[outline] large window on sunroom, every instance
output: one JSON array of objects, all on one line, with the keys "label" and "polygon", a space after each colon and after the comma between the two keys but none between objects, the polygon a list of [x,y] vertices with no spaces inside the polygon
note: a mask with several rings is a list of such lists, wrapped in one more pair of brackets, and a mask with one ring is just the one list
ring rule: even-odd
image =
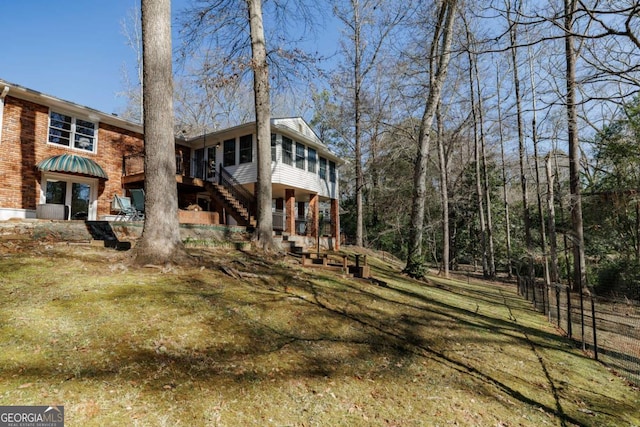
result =
[{"label": "large window on sunroom", "polygon": [[48,143],[60,145],[94,153],[98,127],[96,123],[84,120],[53,111],[50,112]]},{"label": "large window on sunroom", "polygon": [[304,145],[300,143],[296,143],[296,167],[300,169],[305,169],[305,147]]},{"label": "large window on sunroom", "polygon": [[282,151],[283,163],[288,165],[292,165],[293,161],[293,149],[292,147],[293,143],[291,139],[284,136],[282,138]]},{"label": "large window on sunroom", "polygon": [[239,162],[240,164],[247,163],[252,163],[252,153],[253,139],[252,135],[246,135],[241,137],[240,138],[240,149],[239,156],[240,154]]},{"label": "large window on sunroom", "polygon": [[311,148],[307,148],[307,168],[308,172],[316,173],[317,154],[316,150]]},{"label": "large window on sunroom", "polygon": [[277,138],[276,134],[271,133],[271,159],[272,161],[276,161],[276,152]]},{"label": "large window on sunroom", "polygon": [[319,160],[319,174],[320,178],[326,180],[327,176],[327,159],[320,157]]},{"label": "large window on sunroom", "polygon": [[228,139],[223,142],[223,163],[225,167],[235,165],[236,159],[236,143],[235,139]]}]

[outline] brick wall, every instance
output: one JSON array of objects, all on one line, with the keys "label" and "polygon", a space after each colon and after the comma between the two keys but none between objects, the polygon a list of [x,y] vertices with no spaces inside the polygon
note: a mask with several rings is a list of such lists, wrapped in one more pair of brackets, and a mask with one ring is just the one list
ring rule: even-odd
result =
[{"label": "brick wall", "polygon": [[110,213],[110,204],[114,194],[121,193],[122,155],[141,151],[143,146],[142,135],[100,123],[98,133],[97,154],[73,150],[48,144],[48,129],[49,107],[16,98],[9,95],[5,99],[2,135],[0,143],[0,206],[5,208],[24,209],[35,209],[39,199],[41,174],[34,166],[40,161],[51,156],[67,153],[76,153],[96,161],[107,173],[109,180],[101,180],[98,189],[98,216]]},{"label": "brick wall", "polygon": [[26,209],[35,209],[39,194],[39,186],[36,179],[39,174],[35,168],[35,164],[43,155],[40,145],[44,145],[47,139],[48,107],[35,104],[7,96],[5,100],[3,119],[2,141],[0,141],[0,167],[2,184],[0,188],[0,206],[11,208]]},{"label": "brick wall", "polygon": [[141,152],[143,149],[143,136],[139,134],[101,123],[98,136],[98,154],[92,157],[106,172],[109,180],[105,181],[101,180],[104,184],[104,190],[99,187],[98,208],[98,216],[109,214],[111,209],[111,202],[115,194],[123,194],[121,178],[122,176],[122,164],[123,156]]}]

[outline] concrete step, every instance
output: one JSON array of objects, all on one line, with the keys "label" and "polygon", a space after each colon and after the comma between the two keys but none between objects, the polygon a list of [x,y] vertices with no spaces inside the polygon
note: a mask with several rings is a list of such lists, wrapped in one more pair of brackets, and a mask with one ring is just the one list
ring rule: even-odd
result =
[{"label": "concrete step", "polygon": [[304,251],[304,247],[300,246],[292,245],[290,247],[290,252],[291,252],[295,254],[301,254],[306,251]]}]

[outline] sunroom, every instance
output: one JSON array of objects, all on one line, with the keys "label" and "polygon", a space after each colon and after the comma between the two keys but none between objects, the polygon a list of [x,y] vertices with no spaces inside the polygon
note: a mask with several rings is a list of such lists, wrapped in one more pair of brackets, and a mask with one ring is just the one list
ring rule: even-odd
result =
[{"label": "sunroom", "polygon": [[[338,168],[343,161],[330,151],[301,118],[272,119],[271,126],[272,207],[274,232],[313,237],[330,236],[336,240],[339,234],[338,193]],[[221,221],[228,224],[241,223],[241,219],[233,209],[223,206],[208,183],[220,186],[232,192],[235,197],[243,201],[251,215],[255,215],[254,197],[257,179],[257,153],[255,123],[248,123],[239,126],[208,134],[185,141],[178,141],[176,148],[177,173],[189,178],[182,179],[183,184],[190,184],[191,193],[187,185],[182,185],[181,204],[194,203],[206,210],[217,210],[220,214]]]}]

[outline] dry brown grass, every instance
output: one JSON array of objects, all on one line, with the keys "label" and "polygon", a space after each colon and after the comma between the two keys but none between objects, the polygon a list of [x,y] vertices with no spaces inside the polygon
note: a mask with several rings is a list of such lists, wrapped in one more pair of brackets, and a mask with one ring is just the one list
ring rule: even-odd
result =
[{"label": "dry brown grass", "polygon": [[[201,259],[201,267],[169,269],[155,268],[133,269],[127,266],[125,252],[58,245],[42,245],[26,248],[3,246],[0,255],[0,404],[64,404],[68,426],[255,426],[402,426],[453,425],[482,426],[602,425],[623,426],[640,425],[640,393],[571,346],[515,294],[515,287],[502,284],[433,279],[428,284],[401,277],[396,263],[369,258],[378,284],[320,270],[301,269],[294,261],[229,250],[190,250]],[[239,277],[231,277],[219,268],[223,265]]]}]

